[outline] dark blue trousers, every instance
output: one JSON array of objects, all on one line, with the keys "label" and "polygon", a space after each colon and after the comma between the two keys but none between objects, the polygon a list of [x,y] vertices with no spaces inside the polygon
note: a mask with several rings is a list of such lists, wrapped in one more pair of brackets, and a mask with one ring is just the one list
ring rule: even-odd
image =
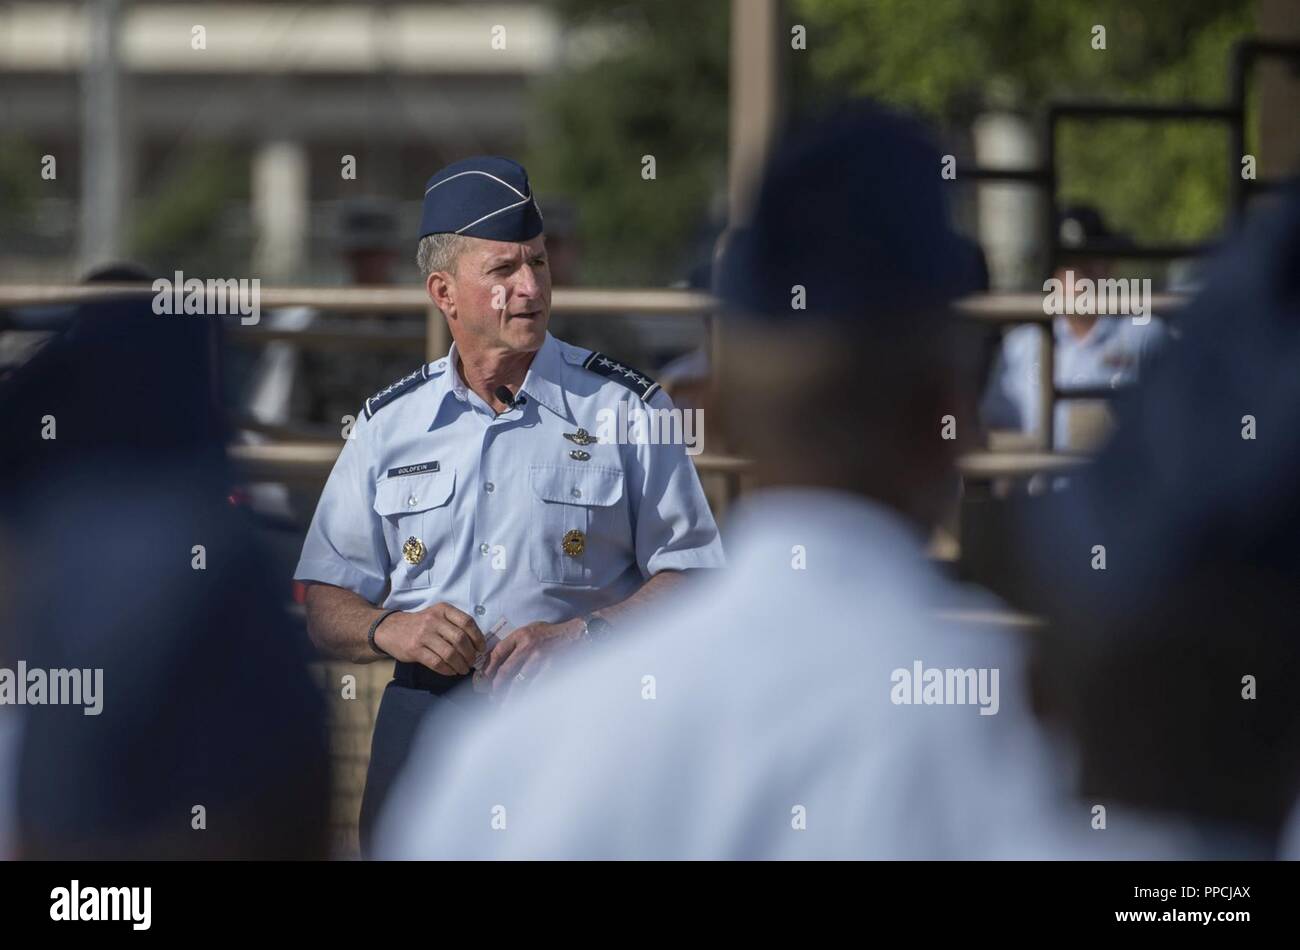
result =
[{"label": "dark blue trousers", "polygon": [[359,820],[359,837],[362,858],[372,858],[373,839],[376,823],[399,775],[410,755],[414,737],[427,716],[439,716],[439,727],[457,728],[457,719],[463,719],[467,727],[474,716],[481,715],[490,708],[487,695],[473,692],[468,677],[444,677],[422,668],[398,663],[395,668],[395,678],[385,688],[377,715]]}]

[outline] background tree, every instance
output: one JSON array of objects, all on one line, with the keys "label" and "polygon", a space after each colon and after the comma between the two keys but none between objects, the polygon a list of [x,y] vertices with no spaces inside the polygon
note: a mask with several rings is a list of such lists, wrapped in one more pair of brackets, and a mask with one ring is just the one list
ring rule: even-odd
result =
[{"label": "background tree", "polygon": [[[729,4],[710,0],[656,0],[652,2],[603,2],[599,0],[561,0],[556,4],[572,36],[570,65],[540,86],[528,167],[542,194],[563,194],[574,202],[583,249],[582,276],[584,283],[660,284],[683,278],[704,246],[710,207],[725,190],[728,76],[727,57]],[[655,156],[656,180],[642,179],[642,156]]]},{"label": "background tree", "polygon": [[[919,112],[946,127],[966,129],[977,113],[989,107],[1021,109],[1041,121],[1048,102],[1078,100],[1161,102],[1188,101],[1217,106],[1226,101],[1231,47],[1253,29],[1253,4],[1247,0],[1194,0],[1166,3],[1125,0],[989,0],[928,0],[923,4],[906,0],[791,0],[791,17],[809,28],[807,56],[791,56],[793,88],[803,108],[842,94],[869,95]],[[1111,224],[1143,241],[1193,241],[1212,235],[1223,222],[1229,194],[1227,126],[1217,123],[1109,121],[1063,123],[1057,142],[1062,201],[1096,204]],[[1093,27],[1105,26],[1105,50],[1093,48]]]},{"label": "background tree", "polygon": [[[787,0],[787,20],[807,27],[807,50],[795,51],[783,42],[789,111],[796,117],[849,95],[867,95],[922,114],[950,133],[965,136],[974,117],[988,108],[1012,108],[1040,120],[1046,103],[1057,100],[1224,102],[1231,47],[1253,29],[1251,0],[1194,0],[1166,3],[1099,0]],[[544,188],[573,198],[585,247],[583,279],[592,283],[657,283],[677,278],[706,251],[703,228],[725,189],[728,76],[728,2],[557,0],[556,6],[574,38],[572,64],[540,86],[531,167]],[[1111,224],[1144,242],[1191,241],[1212,236],[1224,222],[1229,190],[1226,127],[1215,123],[1067,122],[1057,141],[1062,200],[1096,204]],[[658,179],[650,183],[640,178],[641,155],[656,155]],[[1093,26],[1106,27],[1106,50],[1092,48]]]}]

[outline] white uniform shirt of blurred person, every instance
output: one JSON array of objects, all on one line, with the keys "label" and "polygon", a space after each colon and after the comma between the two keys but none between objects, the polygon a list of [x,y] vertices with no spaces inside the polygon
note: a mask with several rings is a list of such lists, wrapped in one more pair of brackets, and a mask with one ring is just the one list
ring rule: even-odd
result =
[{"label": "white uniform shirt of blurred person", "polygon": [[[954,622],[952,612],[989,614],[1003,609],[990,594],[949,584],[925,558],[922,537],[893,512],[857,496],[822,490],[784,489],[754,494],[738,505],[731,524],[736,560],[672,602],[655,604],[653,618],[617,628],[607,649],[596,650],[467,731],[454,732],[427,722],[377,832],[377,856],[400,859],[825,859],[1026,858],[1086,856],[1093,847],[1087,805],[1066,800],[1067,769],[1050,753],[1025,704],[1023,641],[990,623]],[[913,671],[916,660],[926,669],[997,669],[997,713],[984,715],[976,703],[917,705],[893,703],[894,670]],[[1175,857],[1179,850],[1138,830],[1111,838],[1112,856]]]}]

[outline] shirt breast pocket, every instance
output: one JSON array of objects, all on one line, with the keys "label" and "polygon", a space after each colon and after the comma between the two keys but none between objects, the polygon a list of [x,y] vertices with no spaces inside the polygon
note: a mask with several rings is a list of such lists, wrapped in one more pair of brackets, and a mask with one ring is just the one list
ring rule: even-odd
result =
[{"label": "shirt breast pocket", "polygon": [[601,586],[612,581],[631,563],[632,541],[630,520],[624,495],[624,473],[618,469],[582,466],[533,465],[530,470],[531,506],[530,561],[533,574],[543,583],[583,586]]},{"label": "shirt breast pocket", "polygon": [[445,582],[453,555],[455,541],[450,503],[454,494],[455,470],[443,470],[416,475],[390,477],[376,484],[374,511],[384,519],[384,535],[389,548],[391,568],[390,579],[393,591],[427,588]]}]

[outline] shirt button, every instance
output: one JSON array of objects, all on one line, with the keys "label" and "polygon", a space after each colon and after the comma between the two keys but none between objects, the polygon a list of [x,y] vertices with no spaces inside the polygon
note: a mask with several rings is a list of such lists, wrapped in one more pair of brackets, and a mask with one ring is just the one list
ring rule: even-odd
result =
[{"label": "shirt button", "polygon": [[571,493],[572,497],[577,498],[581,497],[581,492],[579,488],[575,486],[571,489]]},{"label": "shirt button", "polygon": [[495,491],[495,485],[491,482],[487,482],[484,487],[486,492],[491,493]]},{"label": "shirt button", "polygon": [[417,500],[416,496],[412,495],[408,497],[407,502],[408,506],[414,506],[417,504]]},{"label": "shirt button", "polygon": [[490,550],[489,544],[485,542],[480,545],[480,553],[483,555],[487,555]]},{"label": "shirt button", "polygon": [[482,605],[475,605],[474,611],[476,615],[481,616],[486,613],[486,608]]}]

